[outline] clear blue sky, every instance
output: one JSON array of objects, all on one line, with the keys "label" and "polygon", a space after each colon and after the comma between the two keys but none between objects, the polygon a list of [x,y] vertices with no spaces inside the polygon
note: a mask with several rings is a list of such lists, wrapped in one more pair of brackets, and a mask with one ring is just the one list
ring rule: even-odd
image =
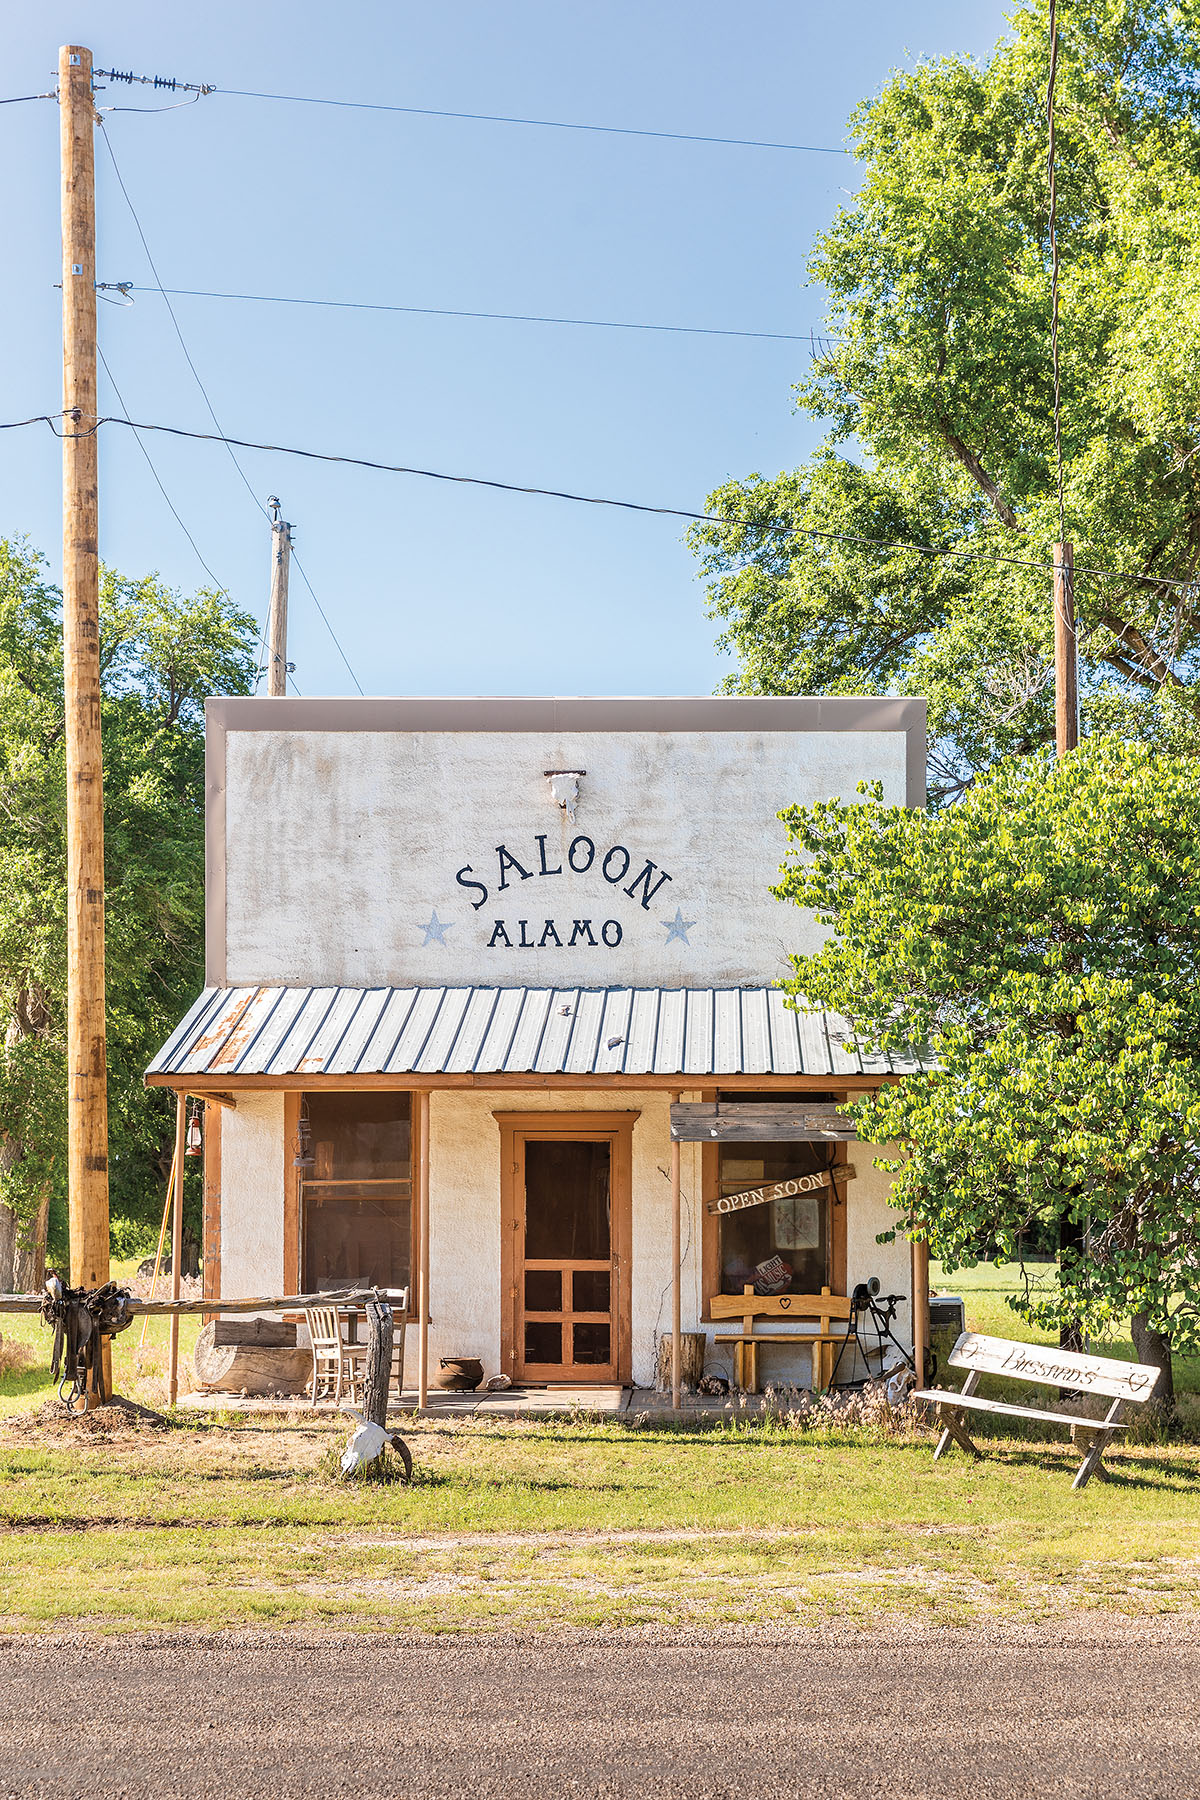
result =
[{"label": "clear blue sky", "polygon": [[[216,94],[179,111],[105,115],[112,144],[165,286],[801,333],[822,320],[822,295],[805,284],[808,250],[856,180],[852,159],[258,101]],[[852,106],[913,58],[986,50],[1005,28],[994,0],[847,0],[842,4],[613,0],[593,6],[536,0],[319,4],[218,0],[187,8],[142,0],[7,8],[4,92],[51,88],[59,43],[85,42],[99,65],[241,88],[838,147]],[[806,345],[179,299],[178,322],[228,434],[693,509],[726,477],[796,466],[817,438],[789,401]],[[681,523],[245,453],[240,457],[256,495],[280,494],[305,568],[367,693],[709,692],[725,673]],[[5,418],[57,410],[59,398],[58,108],[48,101],[1,108]],[[203,557],[238,600],[262,615],[269,576],[269,531],[222,448],[150,437],[146,447]],[[190,590],[206,579],[128,432],[110,427],[101,444],[101,552],[110,563]],[[101,345],[133,417],[207,430],[211,423],[158,295],[142,292],[130,309],[101,305]],[[59,573],[59,448],[45,428],[0,436],[0,532],[27,534]],[[99,280],[149,283],[151,274],[103,146],[97,145]],[[293,578],[290,652],[304,694],[354,691],[303,584]],[[100,106],[166,104],[148,90],[109,86]],[[119,411],[102,375],[102,411]]]}]

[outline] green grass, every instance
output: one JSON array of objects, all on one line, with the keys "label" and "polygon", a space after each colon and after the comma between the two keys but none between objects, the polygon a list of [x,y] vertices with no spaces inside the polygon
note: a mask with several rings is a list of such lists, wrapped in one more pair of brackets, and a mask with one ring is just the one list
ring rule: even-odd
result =
[{"label": "green grass", "polygon": [[[418,1473],[412,1486],[347,1485],[329,1477],[329,1453],[346,1441],[346,1423],[313,1415],[175,1415],[168,1430],[138,1427],[108,1409],[82,1420],[30,1407],[49,1392],[28,1373],[0,1380],[0,1526],[8,1549],[0,1575],[0,1630],[281,1627],[454,1631],[591,1626],[815,1625],[832,1617],[866,1626],[898,1617],[937,1626],[983,1619],[1076,1619],[1093,1611],[1137,1615],[1200,1609],[1200,1444],[1122,1444],[1109,1455],[1113,1481],[1070,1492],[1076,1455],[1064,1441],[997,1438],[980,1464],[956,1453],[934,1465],[929,1432],[909,1423],[848,1429],[742,1416],[683,1426],[583,1419],[420,1421],[405,1427]],[[1015,1318],[1004,1305],[1005,1272],[984,1267],[939,1284],[966,1294],[970,1324],[1012,1336]],[[116,1342],[126,1359],[135,1354],[139,1325]],[[138,1382],[145,1399],[161,1375],[148,1367]]]}]

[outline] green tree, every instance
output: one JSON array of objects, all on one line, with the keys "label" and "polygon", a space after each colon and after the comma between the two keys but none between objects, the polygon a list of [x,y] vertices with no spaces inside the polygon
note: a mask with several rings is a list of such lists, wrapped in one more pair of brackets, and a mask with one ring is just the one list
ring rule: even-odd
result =
[{"label": "green tree", "polygon": [[924,1223],[933,1252],[952,1267],[976,1261],[980,1242],[994,1242],[1006,1258],[1021,1258],[1023,1238],[1041,1223],[1076,1222],[1087,1240],[1010,1304],[1028,1321],[1059,1327],[1076,1319],[1103,1335],[1129,1317],[1139,1357],[1166,1369],[1162,1395],[1170,1403],[1170,1352],[1200,1347],[1200,763],[1096,735],[1057,763],[1044,753],[1004,761],[974,784],[959,805],[934,813],[885,805],[876,792],[859,803],[830,802],[783,814],[795,845],[775,893],[815,912],[832,933],[816,955],[794,958],[793,995],[846,1015],[863,1047],[919,1046],[926,1066],[855,1108],[863,1137],[904,1145],[892,1203]]},{"label": "green tree", "polygon": [[[1051,372],[1046,100],[1049,55],[1046,0],[1020,6],[986,65],[947,57],[895,76],[851,118],[862,187],[817,243],[810,270],[829,295],[828,329],[796,394],[799,409],[826,424],[826,440],[804,468],[769,480],[756,474],[718,488],[707,504],[729,524],[693,528],[715,615],[739,663],[726,688],[747,693],[915,693],[931,700],[933,798],[952,796],[1000,755],[1027,752],[1053,737],[1052,622],[1046,569],[1059,534]],[[1121,731],[1167,744],[1193,733],[1200,704],[1200,168],[1198,0],[1094,0],[1059,10],[1061,49],[1057,89],[1062,398],[1066,536],[1076,545],[1083,728]],[[854,538],[923,546],[929,554],[836,540]]]},{"label": "green tree", "polygon": [[[203,701],[207,694],[248,692],[253,681],[256,628],[251,618],[211,591],[183,598],[152,577],[132,581],[105,570],[101,592],[111,1210],[116,1224],[156,1217],[173,1126],[168,1097],[143,1088],[143,1069],[203,982]],[[60,595],[45,578],[43,560],[21,543],[0,542],[0,1286],[25,1288],[36,1275],[51,1223],[65,1218],[66,1121],[65,1018],[66,958],[65,796]]]}]

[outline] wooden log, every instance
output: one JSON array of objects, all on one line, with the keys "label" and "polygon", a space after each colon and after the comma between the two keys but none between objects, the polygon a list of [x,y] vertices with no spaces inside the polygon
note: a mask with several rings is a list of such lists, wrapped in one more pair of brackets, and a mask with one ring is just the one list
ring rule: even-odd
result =
[{"label": "wooden log", "polygon": [[373,1300],[366,1305],[367,1329],[367,1345],[364,1373],[364,1412],[367,1420],[385,1428],[393,1348],[393,1316],[391,1307],[385,1302]]},{"label": "wooden log", "polygon": [[[681,1391],[694,1391],[703,1374],[707,1340],[705,1334],[681,1332],[680,1337],[680,1361],[679,1376]],[[656,1354],[655,1387],[658,1392],[672,1392],[673,1333],[665,1332],[660,1336]]]},{"label": "wooden log", "polygon": [[[270,1341],[282,1329],[275,1321],[261,1321],[266,1330],[260,1336],[253,1331],[253,1322],[234,1325],[230,1321],[213,1321],[202,1330],[196,1344],[194,1359],[196,1379],[201,1388],[257,1395],[304,1392],[311,1374],[311,1351],[296,1346],[293,1326],[291,1346]],[[227,1340],[231,1330],[241,1335],[241,1341],[217,1341],[222,1325]]]},{"label": "wooden log", "polygon": [[[132,1314],[150,1313],[157,1315],[211,1313],[219,1309],[223,1313],[253,1313],[303,1310],[314,1307],[360,1305],[380,1296],[402,1298],[407,1308],[409,1289],[392,1290],[372,1288],[276,1296],[241,1297],[230,1299],[212,1296],[190,1300],[154,1300],[130,1299],[129,1309]],[[44,1296],[40,1294],[0,1294],[0,1313],[27,1314],[40,1312]]]},{"label": "wooden log", "polygon": [[204,1330],[211,1333],[211,1342],[218,1347],[249,1345],[268,1348],[297,1348],[297,1325],[293,1322],[270,1318],[221,1318],[214,1319]]}]

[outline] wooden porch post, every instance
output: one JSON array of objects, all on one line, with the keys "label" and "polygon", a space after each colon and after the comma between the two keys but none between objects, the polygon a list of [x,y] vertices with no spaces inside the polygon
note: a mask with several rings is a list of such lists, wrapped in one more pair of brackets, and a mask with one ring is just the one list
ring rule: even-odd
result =
[{"label": "wooden porch post", "polygon": [[[171,1299],[178,1302],[181,1292],[182,1232],[182,1202],[183,1196],[186,1141],[186,1094],[180,1090],[177,1096],[174,1201],[172,1224],[172,1248]],[[168,1400],[171,1407],[177,1403],[178,1388],[179,1312],[173,1310],[170,1318],[169,1341]]]},{"label": "wooden porch post", "polygon": [[[678,1138],[672,1137],[671,1151],[672,1267],[672,1342],[671,1355],[672,1411],[678,1413],[681,1407],[681,1262],[682,1258],[681,1199],[681,1146]],[[671,1093],[672,1104],[680,1100],[680,1093]]]},{"label": "wooden porch post", "polygon": [[428,1402],[428,1354],[430,1253],[429,1230],[429,1121],[430,1099],[428,1090],[421,1090],[417,1096],[416,1140],[417,1144],[416,1179],[418,1210],[419,1273],[418,1296],[418,1411],[424,1411]]},{"label": "wooden porch post", "polygon": [[929,1342],[929,1249],[927,1240],[923,1235],[912,1240],[912,1314],[915,1364],[918,1382],[921,1386],[925,1385]]}]

